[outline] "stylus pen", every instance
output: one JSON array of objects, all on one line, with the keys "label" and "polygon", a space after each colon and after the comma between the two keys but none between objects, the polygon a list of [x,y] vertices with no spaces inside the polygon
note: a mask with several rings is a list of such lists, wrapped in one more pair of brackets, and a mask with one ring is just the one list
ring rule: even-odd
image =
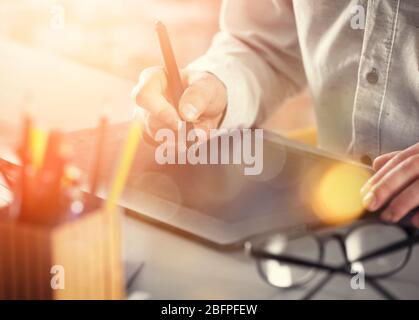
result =
[{"label": "stylus pen", "polygon": [[161,21],[157,21],[155,26],[159,41],[161,51],[164,62],[167,75],[168,87],[172,102],[177,109],[179,102],[184,90],[181,79],[177,63],[174,54],[167,30],[165,26]]}]

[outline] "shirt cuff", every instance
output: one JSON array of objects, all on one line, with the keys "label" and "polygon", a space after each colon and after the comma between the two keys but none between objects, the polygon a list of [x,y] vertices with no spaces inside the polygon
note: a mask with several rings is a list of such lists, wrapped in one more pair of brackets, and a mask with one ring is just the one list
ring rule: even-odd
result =
[{"label": "shirt cuff", "polygon": [[221,63],[214,58],[203,56],[187,66],[188,70],[207,72],[214,74],[225,86],[227,91],[228,99],[225,115],[219,127],[225,129],[248,128],[252,127],[257,117],[260,101],[261,91],[257,82],[253,74],[238,61],[230,59],[224,57],[224,61]]}]

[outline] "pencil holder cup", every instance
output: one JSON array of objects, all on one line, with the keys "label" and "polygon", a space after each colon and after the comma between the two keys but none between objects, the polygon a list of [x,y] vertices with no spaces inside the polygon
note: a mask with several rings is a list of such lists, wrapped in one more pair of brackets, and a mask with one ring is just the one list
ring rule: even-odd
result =
[{"label": "pencil holder cup", "polygon": [[82,214],[78,217],[50,226],[26,222],[8,218],[8,208],[0,210],[0,300],[7,299],[28,299],[57,300],[80,299],[124,299],[123,276],[121,257],[121,249],[120,212],[106,212],[101,209],[94,210]]}]

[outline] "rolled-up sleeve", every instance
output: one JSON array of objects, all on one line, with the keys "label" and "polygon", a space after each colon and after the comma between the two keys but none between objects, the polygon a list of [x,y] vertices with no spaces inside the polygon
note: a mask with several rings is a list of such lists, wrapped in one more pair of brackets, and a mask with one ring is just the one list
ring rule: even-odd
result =
[{"label": "rolled-up sleeve", "polygon": [[305,85],[306,80],[301,58],[293,9],[291,0],[224,0],[222,7],[220,21],[220,32],[216,35],[210,48],[205,55],[189,65],[189,69],[211,72],[219,78],[227,88],[228,96],[228,104],[226,112],[221,128],[247,128],[260,123],[287,97],[294,94]]}]

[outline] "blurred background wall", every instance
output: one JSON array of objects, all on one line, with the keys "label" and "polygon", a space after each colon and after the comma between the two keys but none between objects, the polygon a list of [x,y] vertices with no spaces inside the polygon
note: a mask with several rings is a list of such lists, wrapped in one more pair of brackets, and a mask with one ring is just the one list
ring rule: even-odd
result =
[{"label": "blurred background wall", "polygon": [[[48,51],[79,63],[103,70],[116,76],[135,81],[143,68],[152,65],[161,64],[161,58],[154,32],[154,23],[158,18],[166,23],[173,39],[174,48],[180,65],[185,65],[208,49],[213,34],[218,30],[218,17],[221,0],[121,0],[117,1],[105,0],[0,0],[0,38],[23,44],[41,51]],[[307,93],[303,94],[289,102],[268,120],[268,127],[281,132],[312,124],[313,120],[310,100]]]}]

